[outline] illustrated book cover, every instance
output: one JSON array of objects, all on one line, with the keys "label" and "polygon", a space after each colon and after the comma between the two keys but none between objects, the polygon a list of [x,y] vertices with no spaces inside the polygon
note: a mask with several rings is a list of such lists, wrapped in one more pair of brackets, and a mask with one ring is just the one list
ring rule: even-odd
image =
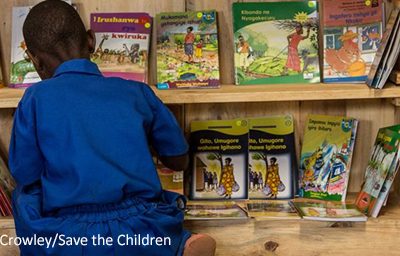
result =
[{"label": "illustrated book cover", "polygon": [[156,15],[157,53],[157,87],[161,89],[182,88],[180,89],[197,88],[218,88],[219,86],[218,32],[217,27],[217,13],[213,10],[207,11],[196,11],[165,13],[161,13]]},{"label": "illustrated book cover", "polygon": [[253,3],[241,2],[233,3],[233,11],[234,53],[234,61],[236,84],[240,85],[251,84],[303,83],[316,83],[320,82],[320,76],[318,50],[318,8],[317,1],[300,1],[296,2],[261,2]]},{"label": "illustrated book cover", "polygon": [[27,87],[41,80],[26,52],[27,48],[24,40],[22,30],[23,24],[28,14],[31,7],[29,6],[23,6],[21,7],[13,7],[12,12],[12,25],[11,54],[10,77],[9,86],[15,88],[20,88]]},{"label": "illustrated book cover", "polygon": [[294,134],[294,121],[292,115],[283,115],[281,116],[273,116],[262,118],[255,118],[249,119],[249,178],[249,182],[248,189],[249,199],[290,199],[294,197],[298,189],[298,179],[296,161]]},{"label": "illustrated book cover", "polygon": [[361,83],[365,82],[375,55],[381,43],[382,36],[384,29],[384,9],[382,0],[364,1],[342,0],[324,0],[323,5],[323,68],[323,82],[330,83],[340,82]]},{"label": "illustrated book cover", "polygon": [[191,150],[191,164],[192,170],[190,199],[247,199],[248,195],[247,191],[248,159],[248,120],[238,119],[233,120],[197,121],[192,121],[191,126],[190,144]]},{"label": "illustrated book cover", "polygon": [[113,76],[147,83],[148,67],[149,44],[151,34],[152,18],[146,13],[92,13],[90,17],[90,27],[95,32],[96,40],[96,46],[95,51],[91,56],[91,60],[97,64],[104,76]]},{"label": "illustrated book cover", "polygon": [[246,203],[246,208],[249,216],[256,220],[273,219],[301,219],[297,212],[294,206],[289,201],[281,200],[252,200]]},{"label": "illustrated book cover", "polygon": [[233,202],[228,201],[224,202],[195,202],[191,201],[187,203],[185,211],[185,220],[242,220],[248,218],[246,211],[239,206]]},{"label": "illustrated book cover", "polygon": [[300,161],[300,194],[302,197],[335,201],[344,201],[346,196],[352,158],[358,122],[356,119],[347,117],[318,115],[309,115],[306,122]]},{"label": "illustrated book cover", "polygon": [[385,200],[389,191],[398,167],[399,156],[400,132],[399,134],[400,126],[393,126],[379,129],[368,163],[361,191],[359,193],[355,203],[362,212],[371,216],[373,212],[375,217],[378,215],[379,211]]},{"label": "illustrated book cover", "polygon": [[292,203],[297,209],[302,218],[307,220],[326,221],[338,222],[342,221],[355,222],[363,222],[367,221],[367,217],[363,213],[359,211],[355,205],[351,204],[347,204],[339,202],[325,201],[318,201],[296,202],[296,201]]},{"label": "illustrated book cover", "polygon": [[[374,59],[367,79],[367,83],[371,88],[375,88],[382,89],[384,86],[394,67],[396,61],[398,57],[400,47],[399,46],[400,37],[399,34],[400,24],[400,20],[399,16],[400,10],[399,8],[394,8],[391,12],[390,17],[387,23],[385,32],[384,32],[382,40]],[[396,76],[394,74],[394,79]]]}]

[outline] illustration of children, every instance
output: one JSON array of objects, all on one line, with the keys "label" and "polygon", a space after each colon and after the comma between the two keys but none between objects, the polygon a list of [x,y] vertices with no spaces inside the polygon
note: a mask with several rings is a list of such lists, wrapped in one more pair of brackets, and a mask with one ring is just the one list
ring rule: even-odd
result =
[{"label": "illustration of children", "polygon": [[245,41],[242,35],[239,35],[238,39],[239,41],[237,45],[237,51],[239,54],[239,65],[241,69],[245,72],[248,72],[248,70],[250,63],[248,59],[248,58],[252,51],[252,49],[248,43],[249,42]]},{"label": "illustration of children", "polygon": [[228,157],[229,158],[225,158],[225,164],[223,167],[221,176],[221,180],[220,185],[222,185],[223,186],[225,190],[225,194],[224,197],[228,199],[231,199],[232,191],[233,193],[232,188],[235,182],[234,173],[234,168],[232,163],[232,159]]},{"label": "illustration of children", "polygon": [[301,23],[296,23],[295,28],[295,32],[287,36],[288,44],[288,55],[286,64],[283,73],[286,74],[288,73],[288,69],[290,69],[299,73],[301,72],[301,70],[300,63],[301,65],[300,57],[298,51],[298,46],[301,41],[309,38],[310,32],[310,27],[307,28],[307,33],[304,37],[303,34],[303,27]]},{"label": "illustration of children", "polygon": [[203,39],[200,39],[198,43],[196,44],[195,55],[196,58],[201,61],[203,56],[202,50],[203,46]]},{"label": "illustration of children", "polygon": [[191,26],[187,28],[187,33],[184,39],[184,51],[188,58],[188,62],[191,63],[193,62],[193,45],[195,40],[195,36],[193,32],[192,34],[193,28],[192,26]]}]

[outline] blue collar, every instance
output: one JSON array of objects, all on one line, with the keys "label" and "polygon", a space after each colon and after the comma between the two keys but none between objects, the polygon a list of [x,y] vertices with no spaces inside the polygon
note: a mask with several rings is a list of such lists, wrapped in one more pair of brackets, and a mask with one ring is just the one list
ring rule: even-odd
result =
[{"label": "blue collar", "polygon": [[73,59],[65,62],[58,66],[53,76],[54,77],[56,77],[64,73],[82,73],[101,76],[102,75],[96,64],[86,59]]}]

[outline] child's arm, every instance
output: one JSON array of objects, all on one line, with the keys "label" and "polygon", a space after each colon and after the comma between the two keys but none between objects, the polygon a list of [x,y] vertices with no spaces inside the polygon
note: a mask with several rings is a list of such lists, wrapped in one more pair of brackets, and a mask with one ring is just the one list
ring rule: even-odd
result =
[{"label": "child's arm", "polygon": [[44,162],[42,154],[39,147],[36,135],[36,125],[34,105],[34,100],[28,88],[23,98],[19,104],[14,116],[14,121],[9,151],[9,162],[10,172],[16,181],[17,185],[25,186],[37,182],[40,178],[44,169]]},{"label": "child's arm", "polygon": [[181,129],[174,116],[170,111],[161,101],[148,86],[144,85],[143,88],[144,95],[152,110],[153,116],[152,124],[148,133],[150,143],[157,153],[162,163],[169,168],[176,171],[181,171],[187,169],[189,160],[188,157],[188,145]]},{"label": "child's arm", "polygon": [[189,158],[188,154],[185,154],[180,156],[164,157],[160,157],[161,162],[167,167],[172,170],[179,171],[186,171],[189,165]]}]

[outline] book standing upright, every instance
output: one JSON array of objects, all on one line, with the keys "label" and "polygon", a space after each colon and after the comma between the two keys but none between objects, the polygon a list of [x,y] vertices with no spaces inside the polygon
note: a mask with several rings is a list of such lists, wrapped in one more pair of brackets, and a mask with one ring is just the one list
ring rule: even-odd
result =
[{"label": "book standing upright", "polygon": [[317,1],[299,1],[297,2],[263,2],[251,3],[241,2],[233,3],[233,7],[234,57],[235,74],[236,84],[240,85],[253,84],[307,83],[318,83],[320,79],[318,51],[318,8]]},{"label": "book standing upright", "polygon": [[211,10],[209,11],[195,11],[185,12],[163,13],[157,14],[156,18],[157,46],[157,89],[169,89],[173,88],[177,89],[192,88],[219,88],[219,68],[218,49],[219,47],[217,25],[217,15],[216,11]]},{"label": "book standing upright", "polygon": [[363,83],[365,82],[375,55],[380,45],[383,32],[384,16],[383,0],[366,1],[342,0],[324,0],[323,5],[323,82],[328,83],[338,83],[342,82]]},{"label": "book standing upright", "polygon": [[95,32],[96,40],[96,47],[95,51],[91,56],[91,60],[97,64],[104,76],[114,76],[142,82],[147,82],[149,46],[151,31],[151,17],[146,13],[92,13],[90,18],[91,20],[90,27]]}]

